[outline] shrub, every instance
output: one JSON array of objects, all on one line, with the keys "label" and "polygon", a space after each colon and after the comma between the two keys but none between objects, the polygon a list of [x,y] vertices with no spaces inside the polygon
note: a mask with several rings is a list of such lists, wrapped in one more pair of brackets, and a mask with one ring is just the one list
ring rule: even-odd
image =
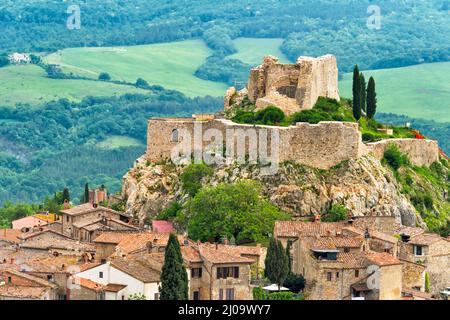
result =
[{"label": "shrub", "polygon": [[295,293],[298,293],[304,289],[305,285],[305,280],[303,276],[290,273],[284,282],[283,286],[287,288],[291,291]]},{"label": "shrub", "polygon": [[202,187],[202,178],[213,175],[213,169],[202,163],[203,164],[192,164],[187,167],[181,175],[181,179],[183,188],[190,196],[194,196]]},{"label": "shrub", "polygon": [[281,123],[285,119],[285,115],[282,110],[274,106],[271,106],[259,111],[255,114],[255,119],[258,123],[268,125],[272,125]]},{"label": "shrub", "polygon": [[322,216],[321,220],[325,222],[336,222],[346,220],[348,217],[348,209],[342,205],[332,205],[330,211],[326,214]]},{"label": "shrub", "polygon": [[268,295],[268,300],[304,300],[304,298],[302,294],[299,294],[297,295],[292,292],[275,292]]},{"label": "shrub", "polygon": [[111,79],[110,75],[108,73],[104,72],[103,72],[99,75],[98,79],[102,81],[110,81]]},{"label": "shrub", "polygon": [[402,154],[396,145],[392,144],[391,145],[390,144],[386,150],[385,150],[383,158],[389,166],[395,170],[398,170],[400,167],[408,164],[408,160],[406,156],[407,155]]},{"label": "shrub", "polygon": [[135,84],[136,87],[144,89],[148,89],[150,87],[147,81],[141,78],[138,78]]},{"label": "shrub", "polygon": [[268,293],[261,287],[257,287],[253,288],[253,300],[268,300]]},{"label": "shrub", "polygon": [[238,110],[235,116],[232,120],[235,122],[240,123],[252,124],[256,121],[254,112],[248,111]]},{"label": "shrub", "polygon": [[426,194],[423,199],[424,201],[424,206],[428,209],[430,210],[433,209],[433,198],[428,194]]},{"label": "shrub", "polygon": [[330,113],[338,112],[340,107],[340,105],[338,101],[334,99],[322,97],[319,97],[314,107],[315,109]]},{"label": "shrub", "polygon": [[312,109],[308,110],[307,110],[293,114],[292,117],[292,121],[293,123],[300,122],[305,122],[313,124],[316,124],[322,121],[332,121],[333,119],[330,114],[324,111],[320,111]]},{"label": "shrub", "polygon": [[425,274],[425,292],[429,293],[430,291],[430,283],[429,274],[427,271]]}]

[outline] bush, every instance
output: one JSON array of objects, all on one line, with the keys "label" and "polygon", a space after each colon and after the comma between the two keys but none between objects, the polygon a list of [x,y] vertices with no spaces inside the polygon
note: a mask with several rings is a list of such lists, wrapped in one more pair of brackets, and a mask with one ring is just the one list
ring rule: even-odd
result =
[{"label": "bush", "polygon": [[260,111],[258,111],[255,115],[255,119],[258,123],[262,124],[269,125],[279,124],[284,121],[285,117],[285,115],[282,110],[274,106],[270,106]]},{"label": "bush", "polygon": [[138,78],[135,84],[136,87],[144,89],[148,89],[150,87],[147,81],[141,78]]},{"label": "bush", "polygon": [[424,205],[427,209],[432,210],[433,208],[433,198],[428,194],[427,194],[423,197]]},{"label": "bush", "polygon": [[302,275],[297,275],[292,273],[288,275],[288,276],[284,282],[283,286],[287,288],[291,291],[295,293],[299,293],[300,292],[304,289],[305,285],[305,280]]},{"label": "bush", "polygon": [[329,212],[322,216],[321,220],[325,222],[335,222],[342,221],[347,219],[349,213],[347,208],[342,205],[332,205],[332,206]]},{"label": "bush", "polygon": [[213,174],[213,169],[209,167],[205,164],[190,164],[184,171],[181,175],[181,179],[183,188],[190,196],[194,196],[200,190],[202,186],[202,179]]},{"label": "bush", "polygon": [[297,295],[292,292],[273,292],[275,293],[270,293],[268,296],[268,300],[304,300],[304,298],[302,294],[299,294]]},{"label": "bush", "polygon": [[257,287],[253,288],[253,300],[268,300],[268,293],[261,287]]},{"label": "bush", "polygon": [[108,73],[104,72],[102,74],[101,72],[98,78],[99,80],[104,81],[110,81],[111,79],[110,75]]},{"label": "bush", "polygon": [[338,112],[340,107],[340,105],[338,101],[334,99],[322,97],[319,97],[314,107],[315,109],[330,113]]},{"label": "bush", "polygon": [[396,145],[392,144],[391,145],[390,144],[386,150],[385,150],[383,158],[386,162],[392,169],[397,170],[402,166],[407,165],[409,162],[406,156],[407,155],[402,154]]},{"label": "bush", "polygon": [[306,110],[301,112],[295,113],[292,116],[292,122],[294,123],[301,122],[305,122],[313,124],[316,124],[322,121],[332,121],[333,119],[330,114],[324,111],[319,111],[312,109],[308,110]]}]

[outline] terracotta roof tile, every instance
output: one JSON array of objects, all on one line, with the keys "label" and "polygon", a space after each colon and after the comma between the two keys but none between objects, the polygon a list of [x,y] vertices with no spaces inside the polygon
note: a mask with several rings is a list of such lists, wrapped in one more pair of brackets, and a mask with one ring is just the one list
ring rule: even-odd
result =
[{"label": "terracotta roof tile", "polygon": [[314,222],[292,221],[276,221],[274,231],[276,237],[293,237],[314,236],[318,235],[320,236],[335,235],[347,224],[344,222]]},{"label": "terracotta roof tile", "polygon": [[396,234],[400,234],[398,235],[404,234],[408,235],[411,237],[417,236],[417,235],[425,233],[425,230],[421,228],[413,227],[409,227],[401,225],[397,225],[395,229]]},{"label": "terracotta roof tile", "polygon": [[150,264],[143,259],[136,258],[130,257],[126,259],[119,258],[115,258],[111,260],[111,266],[145,283],[158,282],[160,281],[160,271],[154,269],[151,264]]},{"label": "terracotta roof tile", "polygon": [[89,279],[78,277],[77,277],[73,279],[76,283],[85,288],[96,291],[100,291],[105,289],[105,286]]},{"label": "terracotta roof tile", "polygon": [[42,299],[45,295],[50,289],[46,287],[36,287],[22,286],[0,285],[0,297],[7,297],[19,299]]},{"label": "terracotta roof tile", "polygon": [[112,209],[104,207],[99,205],[95,208],[92,203],[87,203],[69,209],[61,210],[60,211],[61,213],[73,216],[86,214],[95,212],[100,211],[107,211],[122,215],[126,215],[125,213],[116,211]]},{"label": "terracotta roof tile", "polygon": [[152,229],[154,232],[165,233],[170,233],[174,232],[174,228],[172,222],[168,221],[164,221],[154,220],[152,222]]},{"label": "terracotta roof tile", "polygon": [[311,249],[327,249],[348,248],[357,248],[361,247],[363,240],[361,236],[355,237],[351,237],[338,236],[334,237],[318,237],[320,238],[311,237],[310,245]]},{"label": "terracotta roof tile", "polygon": [[22,235],[22,232],[20,230],[10,229],[0,229],[0,241],[6,241],[12,243],[20,243],[20,239],[17,238]]},{"label": "terracotta roof tile", "polygon": [[443,240],[448,241],[448,240],[436,234],[427,233],[423,233],[416,236],[412,237],[409,243],[415,245],[430,245],[441,240]]},{"label": "terracotta roof tile", "polygon": [[253,264],[254,260],[241,256],[241,251],[234,246],[226,245],[219,245],[204,243],[197,245],[200,255],[203,259],[216,264],[238,263]]},{"label": "terracotta roof tile", "polygon": [[45,287],[54,288],[58,287],[55,284],[48,281],[39,277],[23,272],[21,272],[16,270],[10,269],[5,271],[4,270],[4,274],[10,274],[33,282],[40,286]]},{"label": "terracotta roof tile", "polygon": [[99,243],[106,243],[117,244],[125,238],[129,236],[130,234],[131,233],[120,232],[110,231],[112,232],[106,231],[101,234],[96,238],[95,238],[94,242]]},{"label": "terracotta roof tile", "polygon": [[111,284],[106,285],[104,289],[105,291],[112,292],[118,292],[127,287],[127,285],[119,284],[113,284],[109,283]]},{"label": "terracotta roof tile", "polygon": [[387,253],[369,252],[365,252],[365,256],[368,261],[377,265],[381,266],[385,266],[402,264],[402,262],[395,257]]}]

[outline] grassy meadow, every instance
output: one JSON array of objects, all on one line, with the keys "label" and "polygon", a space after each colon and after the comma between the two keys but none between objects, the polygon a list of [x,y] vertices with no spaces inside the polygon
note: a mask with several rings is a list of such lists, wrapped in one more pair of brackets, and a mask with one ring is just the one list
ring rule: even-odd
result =
[{"label": "grassy meadow", "polygon": [[143,78],[151,85],[160,85],[166,88],[179,91],[190,97],[211,95],[216,96],[222,96],[226,89],[226,85],[221,83],[199,79],[193,75],[197,69],[212,52],[201,39],[158,44],[121,47],[77,48],[66,49],[49,55],[44,58],[44,62],[60,65],[64,72],[96,79],[101,72],[108,72],[113,80],[122,80],[134,83],[137,78]]},{"label": "grassy meadow", "polygon": [[18,103],[29,104],[34,106],[62,98],[66,98],[72,101],[80,101],[87,96],[107,96],[122,95],[128,93],[141,93],[145,94],[149,92],[132,86],[119,85],[111,83],[96,81],[51,79],[47,77],[45,72],[41,67],[34,65],[20,65],[18,66],[8,66],[0,69],[0,105],[9,106],[13,106]]},{"label": "grassy meadow", "polygon": [[[367,82],[370,76],[375,78],[378,101],[378,111],[386,113],[402,114],[414,118],[420,118],[442,122],[450,122],[450,83],[449,79],[450,71],[450,62],[438,63],[425,64],[401,68],[363,71]],[[351,98],[352,74],[349,73],[344,75],[343,79],[340,83],[340,92],[341,96]]]}]

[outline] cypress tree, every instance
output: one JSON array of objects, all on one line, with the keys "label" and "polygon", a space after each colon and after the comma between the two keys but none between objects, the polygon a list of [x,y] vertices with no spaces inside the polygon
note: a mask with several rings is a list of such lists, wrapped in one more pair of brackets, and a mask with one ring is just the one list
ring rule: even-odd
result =
[{"label": "cypress tree", "polygon": [[171,234],[169,238],[167,246],[165,250],[165,259],[161,274],[160,299],[163,300],[188,300],[188,276],[184,266],[180,248],[177,238],[174,234]]},{"label": "cypress tree", "polygon": [[366,85],[365,78],[362,72],[361,74],[360,72],[361,93],[361,108],[365,113],[366,111],[366,93],[367,95],[366,89]]},{"label": "cypress tree", "polygon": [[281,242],[271,237],[265,261],[265,275],[272,283],[276,283],[280,289],[288,275],[289,270],[288,263],[288,258]]},{"label": "cypress tree", "polygon": [[373,77],[370,77],[368,84],[367,91],[367,116],[370,120],[371,119],[375,116],[376,112],[377,104],[376,91],[375,86],[375,82]]},{"label": "cypress tree", "polygon": [[84,203],[88,203],[89,201],[89,188],[88,183],[85,184],[84,199]]},{"label": "cypress tree", "polygon": [[66,199],[69,203],[70,201],[70,195],[69,190],[68,188],[64,188],[63,191],[62,197],[63,203]]},{"label": "cypress tree", "polygon": [[353,115],[357,121],[358,120],[359,120],[361,116],[361,85],[360,74],[359,70],[358,65],[355,65],[353,73],[353,86],[352,90],[353,96]]}]

